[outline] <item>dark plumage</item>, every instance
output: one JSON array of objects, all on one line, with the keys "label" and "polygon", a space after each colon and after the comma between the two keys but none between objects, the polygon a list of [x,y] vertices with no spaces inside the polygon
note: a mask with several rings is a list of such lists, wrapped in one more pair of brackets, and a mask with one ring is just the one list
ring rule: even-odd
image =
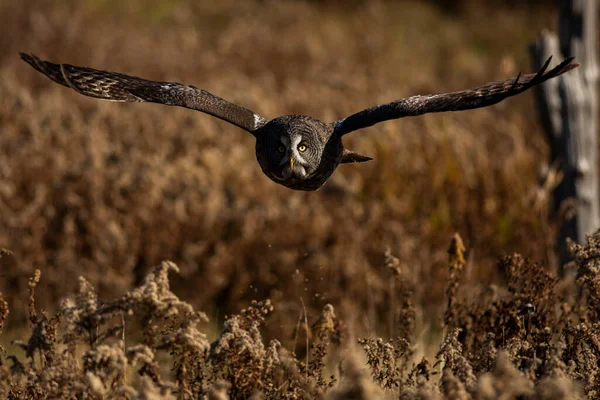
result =
[{"label": "dark plumage", "polygon": [[174,106],[180,106],[204,112],[231,123],[253,134],[256,138],[256,156],[263,172],[275,182],[295,190],[315,190],[322,186],[340,164],[368,161],[372,159],[343,148],[342,135],[388,120],[434,112],[457,111],[479,108],[492,105],[579,66],[572,58],[568,58],[552,69],[547,71],[551,58],[547,61],[538,73],[525,75],[499,82],[493,82],[462,91],[439,94],[413,96],[367,109],[335,122],[328,124],[308,116],[297,115],[281,116],[268,121],[250,110],[226,101],[202,89],[171,82],[156,82],[122,74],[66,64],[57,64],[41,60],[33,55],[21,53],[21,58],[37,70],[63,86],[69,87],[84,95],[107,100],[125,102],[151,102]]}]

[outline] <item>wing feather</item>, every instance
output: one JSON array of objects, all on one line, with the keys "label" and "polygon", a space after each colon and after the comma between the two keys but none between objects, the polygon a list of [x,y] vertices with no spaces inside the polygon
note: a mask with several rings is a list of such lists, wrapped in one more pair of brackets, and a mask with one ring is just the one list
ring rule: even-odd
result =
[{"label": "wing feather", "polygon": [[233,124],[252,133],[264,125],[267,121],[250,110],[229,102],[206,91],[195,87],[172,82],[162,82],[148,80],[119,73],[65,64],[58,64],[41,60],[33,54],[20,53],[21,58],[37,70],[55,82],[72,89],[83,95],[111,101],[124,102],[152,102],[172,106],[179,106],[203,112],[209,114]]},{"label": "wing feather", "polygon": [[452,111],[459,111],[484,107],[498,103],[506,98],[520,93],[536,85],[560,75],[579,66],[572,57],[566,59],[555,67],[546,72],[552,57],[550,57],[538,72],[502,81],[487,83],[483,85],[462,91],[438,94],[413,96],[370,108],[333,123],[337,134],[343,135],[353,131],[371,126],[384,121],[410,116],[416,116],[428,113]]}]

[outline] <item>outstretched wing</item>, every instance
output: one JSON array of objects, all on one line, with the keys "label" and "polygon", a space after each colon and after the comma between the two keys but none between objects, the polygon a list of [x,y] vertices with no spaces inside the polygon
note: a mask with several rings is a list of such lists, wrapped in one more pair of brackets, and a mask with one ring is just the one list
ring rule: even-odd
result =
[{"label": "outstretched wing", "polygon": [[550,57],[542,67],[539,72],[522,76],[499,82],[491,82],[484,85],[461,91],[439,94],[413,96],[370,108],[333,123],[336,134],[343,135],[356,130],[368,127],[383,121],[410,116],[418,116],[426,113],[467,110],[484,107],[498,103],[508,97],[513,96],[547,80],[553,78],[579,66],[578,62],[574,62],[572,57],[566,59],[551,70],[546,72],[552,57]]},{"label": "outstretched wing", "polygon": [[20,53],[21,58],[37,70],[61,85],[72,88],[79,93],[91,97],[113,101],[124,102],[151,102],[174,106],[179,106],[203,112],[212,115],[253,133],[267,122],[264,118],[247,109],[229,102],[206,91],[198,88],[177,83],[152,81],[124,74],[65,64],[58,64],[41,60],[33,54]]}]

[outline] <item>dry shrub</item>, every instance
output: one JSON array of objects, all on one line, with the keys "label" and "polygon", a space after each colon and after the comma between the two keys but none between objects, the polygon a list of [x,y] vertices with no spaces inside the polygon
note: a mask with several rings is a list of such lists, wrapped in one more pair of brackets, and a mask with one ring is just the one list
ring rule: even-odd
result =
[{"label": "dry shrub", "polygon": [[[164,262],[149,273],[139,286],[111,301],[102,301],[89,281],[80,278],[80,290],[73,300],[67,299],[55,314],[38,313],[34,290],[40,281],[39,270],[30,279],[29,304],[30,333],[28,340],[15,340],[12,344],[23,349],[23,356],[5,353],[0,358],[0,395],[7,398],[40,399],[111,398],[126,399],[179,398],[233,399],[252,398],[281,399],[367,399],[377,397],[409,399],[493,399],[500,398],[547,399],[566,399],[598,396],[600,385],[600,324],[588,320],[600,306],[592,292],[599,273],[596,267],[600,261],[600,233],[589,237],[586,246],[572,245],[578,279],[567,276],[557,280],[538,264],[533,264],[516,255],[501,260],[507,275],[506,286],[498,289],[493,297],[482,296],[476,300],[461,299],[461,284],[451,272],[447,283],[455,289],[448,292],[454,296],[454,318],[448,323],[446,336],[439,345],[433,366],[425,356],[416,364],[415,348],[423,345],[412,338],[358,338],[358,344],[365,352],[361,355],[355,343],[339,333],[344,325],[329,303],[310,328],[308,354],[298,356],[276,340],[266,340],[263,333],[276,309],[270,300],[254,301],[239,313],[226,317],[221,331],[212,343],[204,332],[209,326],[207,316],[179,298],[171,291],[168,273],[179,269],[173,262]],[[456,270],[456,257],[450,257],[449,270]],[[4,302],[1,314],[7,316],[8,308]],[[456,236],[452,240],[455,245],[461,239]]]},{"label": "dry shrub", "polygon": [[[591,236],[586,246],[573,246],[574,262],[562,278],[553,277],[554,226],[547,222],[548,187],[538,187],[537,172],[547,151],[528,94],[495,106],[467,113],[434,115],[382,124],[347,138],[348,147],[375,157],[374,163],[341,167],[323,189],[315,193],[292,192],[265,179],[253,158],[253,138],[211,117],[184,110],[148,105],[117,105],[84,98],[37,76],[18,60],[17,51],[31,51],[52,60],[123,71],[149,78],[194,84],[250,108],[266,117],[303,112],[328,121],[404,95],[458,89],[528,70],[527,44],[557,17],[547,2],[512,2],[512,7],[489,1],[434,2],[336,1],[222,1],[210,6],[198,1],[0,1],[0,120],[0,245],[13,251],[0,251],[0,398],[208,398],[422,398],[575,398],[581,394],[598,397],[600,349],[598,334],[600,313],[599,236]],[[448,265],[447,241],[456,231],[463,235],[454,237]]]},{"label": "dry shrub", "polygon": [[[124,398],[132,399],[161,398],[193,399],[198,398],[246,398],[257,396],[271,399],[320,398],[335,384],[335,379],[327,380],[323,377],[331,330],[324,329],[319,335],[321,342],[311,349],[308,366],[274,339],[265,345],[260,331],[273,309],[270,301],[254,302],[239,314],[227,317],[218,338],[211,343],[200,329],[207,321],[206,316],[181,300],[169,289],[168,271],[179,271],[173,262],[164,262],[148,275],[140,286],[111,301],[101,301],[92,285],[80,277],[80,290],[73,301],[66,300],[54,316],[37,318],[33,289],[40,279],[39,270],[31,279],[30,306],[31,333],[28,341],[14,341],[13,345],[21,346],[25,352],[24,362],[14,355],[0,358],[1,373],[0,396],[27,399]],[[331,305],[324,310],[324,317],[331,322],[333,309]],[[126,335],[126,326],[139,326],[142,332],[131,331]],[[5,359],[12,360],[13,367],[6,368]]]},{"label": "dry shrub", "polygon": [[[183,298],[212,317],[215,324],[255,299],[271,298],[283,312],[275,314],[265,333],[289,345],[303,297],[308,315],[316,316],[328,302],[350,327],[390,337],[407,337],[421,324],[438,324],[439,302],[443,302],[447,238],[457,230],[471,249],[473,269],[463,272],[474,281],[488,283],[499,277],[495,261],[499,253],[518,251],[544,261],[555,242],[544,211],[531,212],[533,195],[537,193],[537,174],[546,150],[529,93],[495,106],[473,112],[426,116],[381,124],[345,138],[348,147],[376,158],[371,164],[341,167],[323,189],[315,193],[292,192],[265,179],[254,158],[254,139],[237,128],[200,113],[150,104],[116,104],[85,98],[42,78],[18,59],[17,51],[30,51],[51,60],[117,70],[153,79],[173,80],[196,85],[252,109],[268,118],[283,114],[304,113],[330,121],[372,105],[411,94],[459,89],[529,71],[527,44],[555,21],[554,9],[545,4],[508,7],[480,1],[463,1],[465,7],[450,15],[435,2],[356,1],[352,7],[343,2],[227,0],[212,4],[194,1],[91,1],[9,0],[0,3],[0,185],[0,245],[13,250],[16,264],[1,271],[0,290],[12,306],[12,316],[27,324],[27,304],[20,298],[36,268],[46,274],[36,293],[49,310],[56,310],[64,297],[78,289],[78,276],[84,276],[100,295],[110,299],[141,283],[149,267],[167,258],[177,263],[182,273],[171,282]],[[382,267],[381,249],[392,248],[402,273],[396,280]],[[415,327],[401,324],[415,314]]]},{"label": "dry shrub", "polygon": [[[569,274],[557,279],[539,264],[530,262],[517,255],[503,258],[500,263],[506,275],[506,286],[496,288],[490,293],[472,297],[460,289],[465,285],[456,279],[457,257],[450,255],[448,285],[449,302],[454,311],[452,320],[444,318],[448,331],[436,355],[437,361],[431,369],[426,358],[410,370],[403,368],[399,374],[396,346],[375,338],[358,340],[364,349],[374,382],[389,392],[396,392],[401,398],[434,397],[443,394],[446,399],[488,399],[507,398],[542,399],[566,399],[598,396],[600,380],[599,362],[600,358],[600,324],[591,320],[598,307],[595,287],[600,275],[600,232],[588,237],[586,245],[571,245],[574,261],[571,266],[576,272],[576,280]],[[454,236],[451,249],[455,249],[461,238]],[[427,394],[416,394],[419,387],[427,390]],[[433,385],[435,375],[439,375],[439,380]]]}]

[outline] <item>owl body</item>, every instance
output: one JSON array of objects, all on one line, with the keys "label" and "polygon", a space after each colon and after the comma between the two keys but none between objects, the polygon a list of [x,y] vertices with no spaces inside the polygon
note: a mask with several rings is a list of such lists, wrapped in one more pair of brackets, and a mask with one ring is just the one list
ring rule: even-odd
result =
[{"label": "owl body", "polygon": [[149,102],[182,107],[206,113],[230,123],[252,134],[256,139],[256,157],[262,170],[272,181],[295,190],[316,190],[324,184],[340,164],[359,163],[372,159],[346,149],[342,146],[342,137],[349,133],[369,127],[384,121],[436,112],[458,111],[490,106],[573,69],[579,65],[570,57],[548,71],[550,57],[537,73],[522,75],[503,81],[492,82],[462,91],[427,95],[416,95],[371,107],[329,124],[308,116],[296,115],[287,115],[268,120],[248,109],[225,100],[202,89],[174,82],[153,81],[120,73],[66,64],[58,64],[42,60],[31,54],[20,53],[23,60],[55,82],[86,96],[117,102]]},{"label": "owl body", "polygon": [[271,120],[256,132],[256,154],[257,160],[264,174],[275,182],[295,190],[316,190],[322,186],[341,163],[344,152],[341,137],[335,135],[333,126],[308,116],[298,115],[286,115]]}]

